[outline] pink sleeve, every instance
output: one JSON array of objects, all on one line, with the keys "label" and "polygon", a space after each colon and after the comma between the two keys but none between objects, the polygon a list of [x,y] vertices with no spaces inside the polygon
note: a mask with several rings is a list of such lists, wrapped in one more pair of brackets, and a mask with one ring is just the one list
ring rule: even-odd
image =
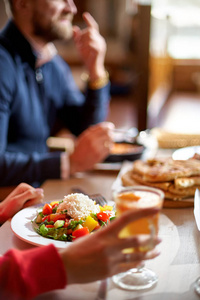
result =
[{"label": "pink sleeve", "polygon": [[53,290],[57,289],[61,289],[65,287],[67,282],[64,266],[56,248],[52,245],[47,245],[49,246],[40,247],[29,250],[24,251],[14,250],[9,250],[4,256],[0,257],[0,299],[7,299],[11,300],[24,299],[31,299],[36,296],[42,293]]}]

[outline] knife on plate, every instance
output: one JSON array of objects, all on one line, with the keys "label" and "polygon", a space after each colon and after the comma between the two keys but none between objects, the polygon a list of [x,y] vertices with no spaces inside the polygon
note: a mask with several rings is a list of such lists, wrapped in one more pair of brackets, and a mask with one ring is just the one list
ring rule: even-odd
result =
[{"label": "knife on plate", "polygon": [[194,214],[198,230],[200,231],[200,193],[199,189],[196,189],[195,193],[194,202]]}]

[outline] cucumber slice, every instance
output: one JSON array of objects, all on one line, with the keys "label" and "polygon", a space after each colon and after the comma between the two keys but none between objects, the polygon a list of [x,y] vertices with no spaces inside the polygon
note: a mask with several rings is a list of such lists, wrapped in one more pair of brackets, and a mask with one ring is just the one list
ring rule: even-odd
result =
[{"label": "cucumber slice", "polygon": [[57,220],[54,224],[54,226],[57,230],[57,228],[62,228],[60,227],[64,226],[65,222],[64,220]]}]

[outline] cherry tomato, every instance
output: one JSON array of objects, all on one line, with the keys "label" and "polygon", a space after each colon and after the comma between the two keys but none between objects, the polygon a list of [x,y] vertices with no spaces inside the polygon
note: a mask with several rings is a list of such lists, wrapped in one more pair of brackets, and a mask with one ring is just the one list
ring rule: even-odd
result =
[{"label": "cherry tomato", "polygon": [[109,215],[105,212],[104,211],[97,213],[97,218],[102,221],[105,222],[109,219]]},{"label": "cherry tomato", "polygon": [[66,218],[65,223],[63,227],[66,228],[69,226],[69,219],[67,219]]},{"label": "cherry tomato", "polygon": [[67,231],[67,235],[71,235],[72,233],[72,229],[68,229]]},{"label": "cherry tomato", "polygon": [[58,203],[54,203],[52,206],[52,209],[56,207],[58,207],[59,204]]},{"label": "cherry tomato", "polygon": [[43,208],[43,212],[42,210],[43,215],[50,215],[52,212],[52,206],[50,204],[46,203]]},{"label": "cherry tomato", "polygon": [[54,223],[58,220],[65,220],[66,219],[66,215],[64,214],[58,213],[54,213],[56,214],[51,214],[50,217],[50,221],[53,221]]},{"label": "cherry tomato", "polygon": [[54,225],[49,225],[51,224],[45,226],[48,228],[54,228]]},{"label": "cherry tomato", "polygon": [[73,230],[72,236],[75,238],[73,239],[78,238],[89,234],[89,229],[87,227],[83,227],[83,228],[78,229],[74,231]]},{"label": "cherry tomato", "polygon": [[49,223],[50,221],[50,215],[48,215],[42,218],[42,221],[43,223],[46,219]]}]

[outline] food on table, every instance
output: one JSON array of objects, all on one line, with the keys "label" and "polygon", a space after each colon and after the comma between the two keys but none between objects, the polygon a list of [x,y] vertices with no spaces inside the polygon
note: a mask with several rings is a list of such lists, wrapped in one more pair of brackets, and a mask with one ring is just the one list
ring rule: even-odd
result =
[{"label": "food on table", "polygon": [[101,206],[91,199],[86,195],[79,193],[73,193],[75,194],[70,194],[64,197],[63,201],[54,201],[50,203],[46,203],[37,213],[37,215],[33,222],[33,226],[37,233],[47,238],[64,241],[72,241],[77,238],[91,233],[100,228],[109,224],[111,220],[115,218],[115,212],[112,206],[107,205]]},{"label": "food on table", "polygon": [[200,160],[200,154],[199,153],[195,153],[192,158],[195,159]]},{"label": "food on table", "polygon": [[112,148],[111,150],[111,154],[118,154],[116,155],[123,154],[127,154],[141,152],[144,148],[144,147],[140,145],[136,145],[128,143],[114,143]]},{"label": "food on table", "polygon": [[122,142],[115,142],[110,150],[110,152],[108,156],[105,160],[105,162],[116,163],[122,162],[126,160],[131,161],[133,161],[140,158],[143,153],[145,149],[146,148],[142,145],[136,143]]},{"label": "food on table", "polygon": [[176,200],[180,200],[194,196],[196,188],[200,188],[200,160],[193,158],[186,160],[174,160],[171,158],[159,158],[146,161],[138,160],[133,163],[132,169],[123,174],[121,179],[124,186],[130,186],[140,184],[157,188],[161,189],[165,194],[166,199]]}]

